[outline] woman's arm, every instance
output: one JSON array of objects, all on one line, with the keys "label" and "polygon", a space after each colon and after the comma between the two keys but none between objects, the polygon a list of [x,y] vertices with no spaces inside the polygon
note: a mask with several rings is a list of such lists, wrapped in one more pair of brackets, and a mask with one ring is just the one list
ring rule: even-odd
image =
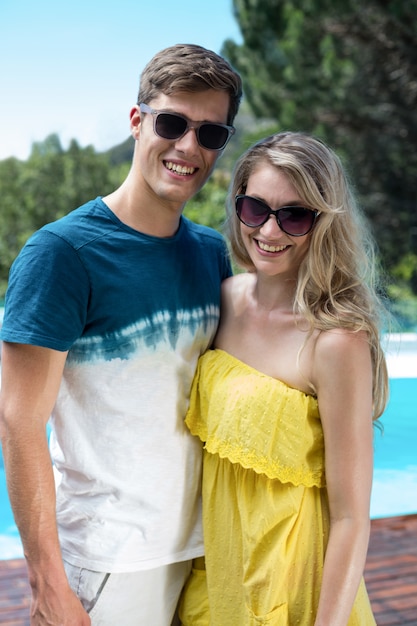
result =
[{"label": "woman's arm", "polygon": [[352,609],[365,566],[370,530],[369,510],[373,471],[372,381],[372,367],[369,347],[365,332],[354,333],[342,330],[323,332],[317,340],[313,362],[313,381],[317,390],[320,413],[324,432],[326,479],[330,511],[330,532],[324,565],[321,593],[315,626],[346,626]]}]

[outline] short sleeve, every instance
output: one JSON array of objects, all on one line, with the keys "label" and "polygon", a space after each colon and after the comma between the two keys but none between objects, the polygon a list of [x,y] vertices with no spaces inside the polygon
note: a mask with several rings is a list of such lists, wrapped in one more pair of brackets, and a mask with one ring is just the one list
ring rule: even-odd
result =
[{"label": "short sleeve", "polygon": [[62,238],[43,228],[30,238],[12,265],[5,301],[5,310],[1,336],[2,341],[23,343],[65,351],[69,349],[74,342],[82,333],[85,323],[90,291],[88,275],[75,249]]}]

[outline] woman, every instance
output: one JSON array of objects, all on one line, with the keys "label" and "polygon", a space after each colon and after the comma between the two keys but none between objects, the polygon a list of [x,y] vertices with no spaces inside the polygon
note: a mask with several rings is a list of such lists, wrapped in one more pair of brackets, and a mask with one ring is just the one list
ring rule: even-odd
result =
[{"label": "woman", "polygon": [[370,526],[369,509],[373,468],[373,421],[381,415],[387,399],[387,373],[379,335],[381,304],[376,291],[372,240],[354,200],[339,158],[319,140],[304,134],[287,132],[271,136],[254,145],[238,160],[232,184],[229,208],[229,236],[235,261],[247,271],[224,281],[222,317],[214,347],[201,358],[193,389],[187,421],[190,431],[204,442],[203,514],[207,568],[197,562],[184,593],[181,616],[184,625],[242,626],[263,624],[282,626],[366,626],[375,624],[363,580]]}]

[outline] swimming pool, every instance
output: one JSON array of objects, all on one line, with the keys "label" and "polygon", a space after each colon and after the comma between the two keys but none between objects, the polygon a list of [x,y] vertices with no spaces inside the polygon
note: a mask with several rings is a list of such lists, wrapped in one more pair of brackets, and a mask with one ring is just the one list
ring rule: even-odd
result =
[{"label": "swimming pool", "polygon": [[[387,409],[381,419],[384,429],[383,434],[375,428],[375,438],[374,481],[371,502],[371,518],[387,517],[417,512],[417,333],[392,337],[387,348],[387,358],[390,377],[390,398]],[[13,518],[7,494],[2,456],[0,451],[0,559],[19,558],[23,556],[20,539]]]},{"label": "swimming pool", "polygon": [[376,431],[375,438],[374,481],[371,502],[371,517],[383,517],[413,513],[417,513],[417,405],[415,400],[417,393],[417,378],[399,378],[390,380],[391,398],[387,408],[381,419],[384,427],[384,432]]},{"label": "swimming pool", "polygon": [[390,399],[386,410],[381,418],[385,432],[375,431],[375,441],[374,478],[371,505],[371,518],[393,516],[417,512],[417,342],[417,333],[401,335],[392,335],[386,352],[390,379]]}]

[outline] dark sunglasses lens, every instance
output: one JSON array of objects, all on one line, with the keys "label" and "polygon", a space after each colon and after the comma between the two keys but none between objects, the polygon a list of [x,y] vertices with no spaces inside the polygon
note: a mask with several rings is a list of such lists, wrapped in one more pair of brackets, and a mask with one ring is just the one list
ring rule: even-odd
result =
[{"label": "dark sunglasses lens", "polygon": [[200,126],[198,130],[198,136],[200,144],[204,147],[208,149],[215,150],[219,150],[223,148],[227,142],[229,135],[228,129],[220,125],[216,124],[207,123]]},{"label": "dark sunglasses lens", "polygon": [[269,216],[268,208],[261,202],[253,198],[246,196],[237,198],[236,203],[236,208],[239,219],[248,226],[253,227],[257,227],[263,224]]},{"label": "dark sunglasses lens", "polygon": [[259,227],[264,224],[272,213],[278,216],[280,226],[283,231],[292,236],[301,236],[307,234],[311,229],[314,223],[316,214],[311,210],[304,207],[295,206],[279,209],[277,212],[273,211],[261,201],[249,196],[238,196],[236,199],[236,211],[239,218],[244,224],[250,227]]},{"label": "dark sunglasses lens", "polygon": [[161,137],[167,139],[176,139],[183,135],[187,127],[187,123],[185,119],[177,115],[166,113],[160,113],[156,116],[155,129],[157,134]]},{"label": "dark sunglasses lens", "polygon": [[287,234],[300,236],[309,232],[313,225],[315,217],[315,213],[307,208],[301,207],[291,207],[289,208],[284,208],[279,211],[279,219],[283,229]]}]

